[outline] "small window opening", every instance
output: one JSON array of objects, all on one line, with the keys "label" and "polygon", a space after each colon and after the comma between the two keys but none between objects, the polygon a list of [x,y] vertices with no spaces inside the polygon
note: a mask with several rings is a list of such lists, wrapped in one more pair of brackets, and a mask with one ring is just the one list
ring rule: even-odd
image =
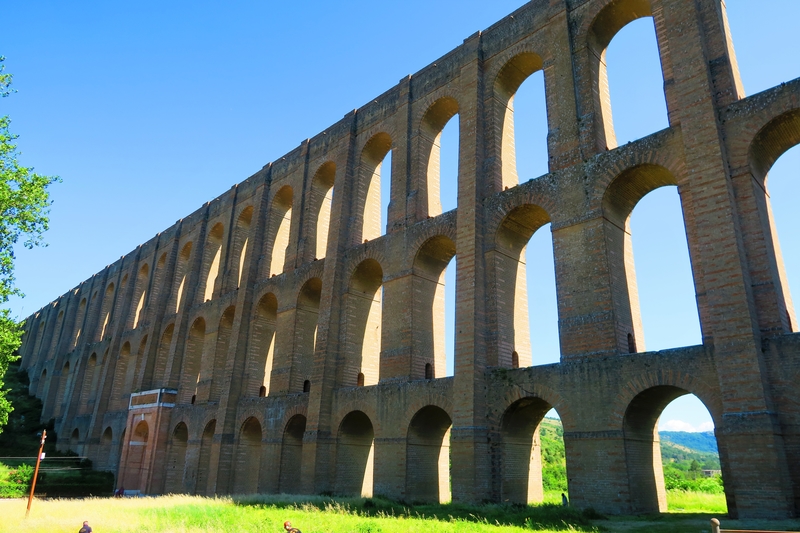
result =
[{"label": "small window opening", "polygon": [[364,374],[360,372],[359,371],[357,378],[357,386],[359,387],[363,387],[364,385]]},{"label": "small window opening", "polygon": [[266,386],[262,385],[259,389],[259,392],[258,396],[264,398],[262,397],[266,397]]},{"label": "small window opening", "polygon": [[632,334],[628,332],[627,336],[628,350],[629,353],[637,353],[636,344],[635,340]]},{"label": "small window opening", "polygon": [[433,368],[431,364],[430,363],[426,363],[425,368],[425,379],[429,380],[434,378],[433,377]]},{"label": "small window opening", "polygon": [[303,384],[303,392],[306,393],[310,392],[310,382],[309,380],[305,380]]},{"label": "small window opening", "polygon": [[518,351],[513,351],[511,355],[512,368],[516,369],[519,368],[519,356],[517,352]]},{"label": "small window opening", "polygon": [[191,400],[191,404],[195,404],[196,400],[196,395],[192,395]]}]

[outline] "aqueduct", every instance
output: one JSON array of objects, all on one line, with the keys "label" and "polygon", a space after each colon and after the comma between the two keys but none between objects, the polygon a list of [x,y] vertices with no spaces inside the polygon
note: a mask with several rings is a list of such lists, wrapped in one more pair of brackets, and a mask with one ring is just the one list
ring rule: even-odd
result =
[{"label": "aqueduct", "polygon": [[[707,406],[714,420],[729,509],[733,516],[798,516],[800,506],[800,337],[771,217],[765,178],[776,158],[800,141],[800,78],[745,98],[737,69],[723,3],[718,0],[535,0],[345,117],[30,316],[21,353],[33,392],[44,401],[43,419],[54,419],[61,445],[91,458],[98,468],[115,470],[125,487],[152,494],[175,492],[204,494],[260,492],[378,494],[407,501],[444,500],[530,502],[542,496],[537,428],[548,409],[556,408],[563,422],[570,496],[573,504],[613,513],[651,512],[666,509],[656,422],[666,403],[692,392]],[[658,352],[645,352],[628,226],[631,209],[649,192],[667,184],[679,188],[702,332],[702,344]],[[670,126],[632,143],[616,146],[605,66],[606,47],[623,26],[643,16],[654,20]],[[535,231],[549,223],[554,249],[561,362],[532,367],[522,251]],[[549,173],[538,177],[516,175],[512,99],[523,81],[538,70],[544,73],[548,126]],[[457,209],[443,212],[439,198],[439,135],[456,114],[459,126]],[[445,378],[442,275],[456,256],[455,376]],[[379,184],[382,163],[391,151],[391,195],[386,226],[380,223]]]}]

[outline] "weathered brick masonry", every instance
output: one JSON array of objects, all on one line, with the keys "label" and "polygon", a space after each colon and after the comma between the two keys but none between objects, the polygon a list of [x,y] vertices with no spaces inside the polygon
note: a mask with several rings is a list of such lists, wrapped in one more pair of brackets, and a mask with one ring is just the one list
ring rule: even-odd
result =
[{"label": "weathered brick masonry", "polygon": [[[201,494],[268,492],[379,494],[407,501],[449,499],[461,501],[534,501],[542,495],[537,427],[546,411],[556,408],[564,424],[570,496],[574,504],[614,513],[650,512],[665,508],[656,422],[664,406],[681,394],[695,393],[709,409],[715,423],[729,508],[734,516],[797,516],[800,509],[800,338],[769,210],[766,175],[776,158],[800,141],[800,79],[744,98],[722,2],[714,0],[535,0],[304,143],[29,317],[22,354],[33,392],[44,401],[44,419],[54,418],[61,446],[91,457],[97,467],[116,470],[124,487],[149,493],[184,492]],[[704,344],[660,352],[644,352],[628,229],[629,214],[645,193],[675,184],[681,196]],[[613,130],[604,59],[606,45],[625,24],[643,16],[655,20],[670,127],[618,148]],[[549,221],[553,235],[562,362],[532,368],[524,283],[524,247],[533,233]],[[539,69],[544,71],[549,128],[549,174],[519,183],[514,157],[512,96],[522,82]],[[460,124],[458,209],[442,214],[438,194],[438,135],[456,113]],[[445,378],[442,272],[457,254],[455,377]],[[386,229],[380,227],[379,164],[391,149],[391,198]]]}]

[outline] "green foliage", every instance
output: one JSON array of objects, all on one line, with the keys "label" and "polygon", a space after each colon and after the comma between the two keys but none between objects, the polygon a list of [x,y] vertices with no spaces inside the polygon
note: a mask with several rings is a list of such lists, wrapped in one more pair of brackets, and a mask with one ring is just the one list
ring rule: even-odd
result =
[{"label": "green foliage", "polygon": [[[10,120],[8,116],[0,116],[0,304],[7,302],[11,295],[23,295],[15,285],[14,268],[15,253],[14,248],[20,237],[26,237],[22,244],[27,248],[43,244],[41,235],[47,230],[50,201],[47,187],[60,179],[34,173],[33,168],[21,166],[18,161],[19,153],[14,142],[18,136],[9,131]],[[7,397],[7,391],[3,390],[3,379],[9,363],[16,358],[15,353],[21,344],[22,324],[15,321],[8,309],[0,309],[0,433],[12,409]],[[0,56],[0,97],[6,97],[14,92],[11,88],[12,75],[4,73],[4,57]]]},{"label": "green foliage", "polygon": [[542,479],[544,491],[567,492],[566,459],[563,436],[563,428],[559,420],[545,418],[540,427],[542,466]]},{"label": "green foliage", "polygon": [[28,493],[33,475],[33,468],[28,465],[23,464],[15,468],[11,468],[4,464],[0,463],[0,498],[14,498],[21,497]]},{"label": "green foliage", "polygon": [[54,452],[57,439],[52,427],[39,422],[42,411],[42,402],[34,396],[28,395],[29,381],[27,374],[19,371],[21,361],[17,360],[9,365],[6,375],[7,398],[15,408],[8,418],[8,423],[0,434],[0,457],[29,457],[34,458],[38,452],[40,439],[38,435],[46,427],[49,435],[44,449],[49,455]]}]

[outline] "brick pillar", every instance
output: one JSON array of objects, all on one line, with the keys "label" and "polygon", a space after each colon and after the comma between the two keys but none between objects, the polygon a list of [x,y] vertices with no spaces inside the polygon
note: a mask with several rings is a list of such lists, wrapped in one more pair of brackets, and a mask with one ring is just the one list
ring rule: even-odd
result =
[{"label": "brick pillar", "polygon": [[733,190],[727,168],[715,102],[720,90],[736,86],[736,70],[726,63],[734,64],[731,48],[724,46],[725,29],[719,3],[711,0],[674,0],[664,3],[663,14],[669,46],[674,56],[683,58],[674,68],[674,94],[679,110],[676,114],[681,126],[686,162],[686,174],[680,185],[693,269],[697,284],[704,343],[713,343],[723,403],[722,433],[731,465],[726,483],[730,515],[748,517],[785,517],[793,515],[792,493],[780,429],[772,401],[763,361],[757,315],[751,290],[752,281],[746,267],[745,250],[739,235]]},{"label": "brick pillar", "polygon": [[479,32],[464,42],[465,52],[474,57],[461,68],[459,112],[460,133],[456,251],[457,255],[455,341],[455,376],[453,400],[453,426],[451,432],[451,465],[459,465],[451,470],[453,501],[478,502],[488,497],[490,486],[490,458],[487,440],[486,401],[484,388],[486,357],[484,333],[485,323],[485,268],[483,255],[480,181],[485,171],[482,164],[484,153],[483,73],[481,39]]}]

